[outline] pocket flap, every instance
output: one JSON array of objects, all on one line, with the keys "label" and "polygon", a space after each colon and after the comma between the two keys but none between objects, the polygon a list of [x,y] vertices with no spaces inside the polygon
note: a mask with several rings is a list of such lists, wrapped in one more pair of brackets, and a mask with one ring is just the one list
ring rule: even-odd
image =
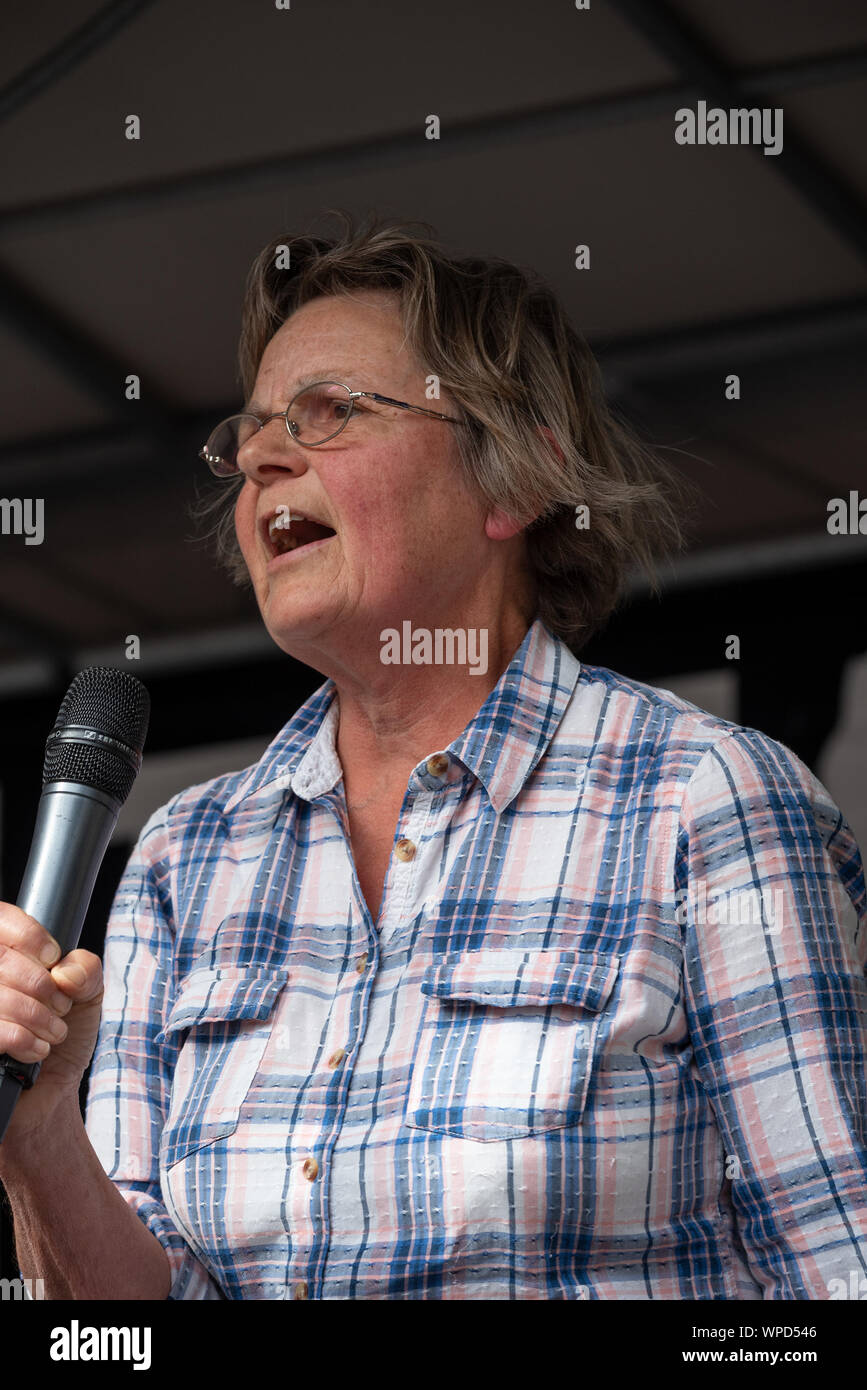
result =
[{"label": "pocket flap", "polygon": [[164,1028],[155,1039],[157,1044],[173,1033],[201,1023],[266,1019],[271,1012],[276,998],[288,979],[289,971],[246,967],[224,967],[216,969],[197,969],[181,981]]},{"label": "pocket flap", "polygon": [[598,1012],[604,1006],[613,988],[619,970],[620,956],[577,950],[542,949],[488,948],[482,950],[446,953],[427,968],[421,983],[422,994],[444,999],[472,1001],[499,1008],[533,1005],[567,1004]]}]

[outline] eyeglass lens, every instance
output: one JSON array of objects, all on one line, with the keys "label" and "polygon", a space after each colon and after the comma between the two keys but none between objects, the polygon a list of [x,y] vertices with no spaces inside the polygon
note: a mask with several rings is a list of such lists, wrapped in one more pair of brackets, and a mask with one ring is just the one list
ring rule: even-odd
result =
[{"label": "eyeglass lens", "polygon": [[[287,409],[290,433],[303,444],[322,443],[339,433],[349,416],[353,401],[349,390],[340,383],[321,382],[314,384],[300,392],[293,398]],[[256,416],[240,414],[225,420],[214,430],[205,447],[210,467],[220,476],[228,476],[238,471],[238,451],[260,427]]]}]

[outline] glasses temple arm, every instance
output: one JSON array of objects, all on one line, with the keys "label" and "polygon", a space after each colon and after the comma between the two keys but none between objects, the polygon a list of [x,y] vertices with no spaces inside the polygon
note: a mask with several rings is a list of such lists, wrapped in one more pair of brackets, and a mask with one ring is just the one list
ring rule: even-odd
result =
[{"label": "glasses temple arm", "polygon": [[404,402],[373,392],[356,392],[352,396],[363,396],[384,403],[431,416],[435,418],[461,424],[464,422],[439,412]]}]

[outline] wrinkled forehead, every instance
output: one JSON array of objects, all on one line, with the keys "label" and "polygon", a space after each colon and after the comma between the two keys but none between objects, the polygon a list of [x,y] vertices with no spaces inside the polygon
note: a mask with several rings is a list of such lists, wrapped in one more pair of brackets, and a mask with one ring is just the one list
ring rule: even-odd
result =
[{"label": "wrinkled forehead", "polygon": [[317,380],[330,379],[346,382],[354,389],[386,389],[408,380],[422,371],[407,341],[399,297],[394,291],[369,289],[316,297],[295,310],[268,341],[260,359],[254,391],[255,400],[279,386],[281,397]]},{"label": "wrinkled forehead", "polygon": [[406,344],[401,301],[396,292],[384,289],[357,288],[326,295],[318,295],[306,301],[291,313],[273,336],[268,344],[295,344],[297,340],[321,339],[325,340],[368,339],[373,335],[374,339],[392,343],[396,340],[399,349]]}]

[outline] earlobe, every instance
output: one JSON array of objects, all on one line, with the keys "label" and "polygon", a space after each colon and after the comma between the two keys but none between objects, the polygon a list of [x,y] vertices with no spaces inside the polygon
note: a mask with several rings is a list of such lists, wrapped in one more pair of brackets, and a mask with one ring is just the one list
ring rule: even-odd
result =
[{"label": "earlobe", "polygon": [[485,534],[489,539],[498,540],[507,540],[520,533],[527,523],[510,516],[499,508],[495,508],[487,514],[485,522]]}]

